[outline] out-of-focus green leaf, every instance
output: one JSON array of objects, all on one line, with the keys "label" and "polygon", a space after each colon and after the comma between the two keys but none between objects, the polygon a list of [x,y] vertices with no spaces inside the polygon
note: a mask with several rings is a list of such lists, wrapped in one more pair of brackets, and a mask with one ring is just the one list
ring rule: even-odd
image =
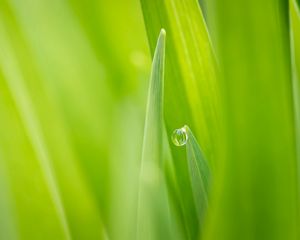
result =
[{"label": "out-of-focus green leaf", "polygon": [[[119,100],[131,93],[138,88],[140,83],[139,78],[139,74],[140,67],[144,68],[149,66],[150,62],[143,51],[146,47],[146,43],[144,37],[144,31],[142,22],[136,20],[142,18],[138,0],[122,1],[124,0],[104,1],[92,0],[88,1],[76,0],[67,0],[71,8],[74,9],[74,14],[81,24],[82,28],[90,42],[94,52],[97,57],[103,64],[106,69],[107,82],[112,91],[112,94]],[[120,38],[122,43],[120,45]]]},{"label": "out-of-focus green leaf", "polygon": [[1,122],[1,145],[8,174],[7,178],[11,187],[11,194],[16,200],[14,206],[17,225],[20,237],[26,239],[38,239],[42,238],[55,239],[82,238],[106,238],[99,212],[92,194],[87,186],[86,181],[78,165],[76,156],[70,142],[69,135],[57,104],[57,99],[52,96],[41,80],[39,70],[30,48],[16,20],[9,7],[4,5],[0,13],[1,29],[1,37],[0,68],[3,74],[1,78],[1,107],[3,115]]},{"label": "out-of-focus green leaf", "polygon": [[[166,50],[165,108],[165,118],[168,135],[177,127],[187,124],[192,128],[207,158],[211,161],[213,166],[219,152],[218,142],[220,139],[220,126],[221,118],[220,113],[219,92],[216,74],[216,64],[208,33],[206,27],[198,2],[194,0],[188,0],[184,1],[178,0],[141,0],[142,7],[149,43],[153,54],[155,43],[155,37],[161,27],[165,28],[168,33],[168,44]],[[174,160],[174,166],[178,188],[178,199],[174,199],[181,212],[186,231],[186,238],[196,238],[198,234],[199,223],[194,202],[189,179],[188,169],[186,161],[181,160],[186,158],[184,150],[172,146],[172,153]]]},{"label": "out-of-focus green leaf", "polygon": [[226,140],[224,141],[227,151],[217,175],[214,174],[214,191],[210,208],[210,216],[205,239],[227,240],[246,239],[299,239],[298,203],[297,196],[295,125],[294,118],[292,81],[291,77],[288,10],[288,1],[275,0],[254,0],[250,1],[230,0],[215,0],[214,14],[217,32],[218,51],[223,78],[221,86],[224,91],[224,109],[226,113]]},{"label": "out-of-focus green leaf", "polygon": [[[12,187],[8,178],[8,169],[7,169],[3,154],[3,151],[0,151],[0,193],[1,197],[0,202],[0,210],[2,214],[0,216],[0,239],[18,239],[19,237],[19,233],[18,228],[16,222],[14,202],[15,202],[12,195]],[[1,106],[0,109],[2,110]]]},{"label": "out-of-focus green leaf", "polygon": [[164,74],[165,50],[165,30],[161,30],[158,40],[153,60],[148,97],[145,125],[142,158],[141,162],[139,194],[138,205],[137,234],[137,239],[170,239],[170,223],[168,213],[167,190],[164,182],[162,136],[163,138],[163,108]]},{"label": "out-of-focus green leaf", "polygon": [[5,78],[7,81],[8,88],[16,105],[22,120],[22,124],[24,124],[25,131],[31,143],[42,170],[43,175],[52,200],[53,201],[55,210],[65,235],[65,239],[70,239],[71,236],[60,194],[58,188],[57,182],[53,172],[47,149],[45,148],[45,144],[41,136],[41,132],[34,113],[27,93],[24,86],[22,77],[20,73],[15,59],[13,58],[11,46],[7,37],[3,24],[0,24],[0,32],[1,36],[0,41],[1,45],[0,58],[1,69]]},{"label": "out-of-focus green leaf", "polygon": [[[59,127],[55,124],[50,125],[58,131],[46,129],[45,133],[51,135],[53,142],[57,136],[55,132],[63,135],[72,146],[72,154],[78,158],[78,166],[93,191],[93,195],[96,196],[97,204],[106,223],[109,209],[108,198],[110,191],[110,173],[107,143],[110,143],[111,137],[108,131],[111,127],[112,108],[103,102],[111,103],[111,99],[105,79],[105,71],[102,65],[95,57],[91,48],[71,10],[65,1],[16,1],[7,1],[8,8],[16,23],[10,26],[14,35],[19,27],[26,42],[25,46],[16,41],[18,57],[23,60],[21,66],[27,74],[26,79],[31,96],[39,112],[39,116],[46,126],[50,116],[60,115]],[[50,98],[55,110],[59,114],[51,115],[45,111],[44,100],[38,100],[44,96]],[[62,148],[57,152],[65,159],[70,159],[62,156],[66,151],[63,144],[55,143],[53,149]],[[67,135],[57,129],[62,128]],[[67,165],[66,160],[59,163]],[[35,63],[33,67],[28,63]],[[9,22],[9,16],[5,22]]]}]

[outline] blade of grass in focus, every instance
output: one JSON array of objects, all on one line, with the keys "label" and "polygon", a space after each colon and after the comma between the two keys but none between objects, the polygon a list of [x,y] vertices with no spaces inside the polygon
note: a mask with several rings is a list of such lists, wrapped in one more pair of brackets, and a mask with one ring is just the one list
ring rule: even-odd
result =
[{"label": "blade of grass in focus", "polygon": [[163,167],[163,150],[162,146],[163,128],[163,110],[164,76],[165,48],[165,30],[162,29],[159,36],[153,60],[148,96],[143,146],[141,165],[138,207],[137,232],[137,239],[170,239],[170,222],[168,214],[167,189],[164,182]]},{"label": "blade of grass in focus", "polygon": [[205,239],[228,240],[243,239],[299,239],[299,232],[296,167],[296,152],[292,81],[291,76],[288,13],[288,1],[275,0],[254,0],[250,1],[230,0],[215,0],[214,15],[218,39],[218,52],[220,56],[220,64],[223,77],[221,86],[224,91],[224,102],[226,117],[226,140],[224,144],[228,150],[221,171],[214,178],[214,191],[212,200],[210,220],[207,226]]},{"label": "blade of grass in focus", "polygon": [[188,166],[189,173],[189,177],[191,184],[193,196],[194,203],[196,207],[200,228],[199,235],[201,235],[201,227],[203,231],[203,229],[208,208],[209,204],[209,194],[211,181],[211,177],[210,168],[198,143],[192,132],[189,127],[186,125],[179,129],[175,129],[172,135],[172,141],[176,147],[186,146],[186,159]]},{"label": "blade of grass in focus", "polygon": [[[199,141],[207,158],[214,164],[219,153],[218,141],[220,140],[220,135],[221,109],[219,101],[219,92],[217,80],[216,65],[206,26],[199,6],[197,1],[193,0],[182,1],[178,0],[167,0],[163,1],[155,0],[141,0],[141,4],[150,47],[153,55],[157,32],[161,27],[165,28],[168,33],[168,43],[166,53],[165,102],[164,100],[165,112],[165,118],[168,135],[178,126],[187,124],[193,129],[196,137]],[[198,234],[199,223],[197,219],[196,208],[193,198],[188,173],[188,169],[186,161],[182,161],[185,157],[185,153],[183,149],[176,148],[172,145],[171,149],[174,160],[174,166],[178,188],[177,198],[173,200],[178,202],[174,204],[181,207],[175,209],[181,212],[177,214],[184,216],[180,220],[185,227],[186,231],[186,238],[196,238]]]},{"label": "blade of grass in focus", "polygon": [[203,153],[197,141],[192,132],[188,126],[184,126],[184,130],[186,131],[187,139],[186,145],[187,159],[189,170],[190,179],[195,203],[200,224],[203,228],[204,224],[204,219],[209,203],[209,193],[211,181],[211,176],[210,169]]},{"label": "blade of grass in focus", "polygon": [[166,130],[164,130],[163,140],[163,144],[164,174],[165,179],[168,189],[168,195],[170,210],[169,208],[170,214],[171,225],[172,235],[172,239],[177,240],[181,240],[186,239],[186,232],[185,225],[179,220],[184,218],[181,211],[174,211],[174,209],[180,209],[180,203],[179,201],[175,201],[172,199],[177,199],[179,198],[178,183],[177,185],[175,170],[169,142],[169,137],[166,132]]}]

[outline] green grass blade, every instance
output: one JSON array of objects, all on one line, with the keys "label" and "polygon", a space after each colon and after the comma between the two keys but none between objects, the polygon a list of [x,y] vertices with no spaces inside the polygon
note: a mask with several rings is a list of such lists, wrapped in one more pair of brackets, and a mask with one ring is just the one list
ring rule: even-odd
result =
[{"label": "green grass blade", "polygon": [[[300,43],[299,45],[300,39],[300,8],[296,1],[297,0],[290,0],[290,22],[291,28],[290,32],[291,34],[291,46],[292,64],[293,76],[295,81],[298,81],[293,83],[295,84],[295,88],[299,88],[299,82],[298,84],[300,73]],[[299,91],[299,90],[300,89],[296,90]]]},{"label": "green grass blade", "polygon": [[295,0],[289,0],[290,8],[289,6],[290,14],[290,31],[291,53],[292,74],[293,82],[294,105],[295,111],[295,123],[296,127],[297,153],[297,163],[298,189],[298,193],[300,197],[300,81],[300,25],[300,10],[299,6]]},{"label": "green grass blade", "polygon": [[214,192],[211,206],[212,214],[207,228],[208,234],[205,239],[221,239],[225,240],[246,239],[299,239],[298,203],[297,196],[295,126],[294,118],[292,81],[291,77],[288,11],[288,1],[258,0],[247,1],[233,0],[216,0],[214,12],[218,39],[218,52],[220,56],[220,64],[224,79],[221,84],[225,94],[224,103],[226,114],[226,140],[224,144],[227,150],[221,171],[214,175]]},{"label": "green grass blade", "polygon": [[164,183],[163,168],[163,150],[162,146],[163,126],[163,105],[164,73],[165,51],[165,30],[161,30],[157,43],[157,45],[153,60],[148,97],[145,125],[142,157],[140,177],[140,183],[138,205],[137,239],[168,239],[169,233],[169,223],[167,211],[168,207],[167,200],[167,191]]},{"label": "green grass blade", "polygon": [[[212,163],[216,160],[218,153],[218,142],[220,138],[220,123],[219,90],[217,85],[216,70],[216,65],[209,37],[203,17],[197,1],[193,0],[182,1],[180,0],[167,0],[163,1],[155,0],[141,0],[141,4],[143,12],[151,52],[153,53],[155,44],[155,36],[161,27],[165,28],[168,33],[168,45],[166,51],[165,105],[165,118],[168,135],[177,127],[186,124],[192,128],[196,137],[201,145],[206,156]],[[185,229],[187,229],[187,238],[195,238],[198,234],[199,223],[197,220],[196,208],[193,202],[193,197],[188,175],[188,167],[186,161],[182,161],[185,157],[184,151],[173,146],[171,148],[174,161],[174,165],[179,193],[180,210],[178,209],[184,217]]]},{"label": "green grass blade", "polygon": [[156,35],[161,27],[164,27],[168,33],[169,44],[166,50],[166,83],[165,108],[167,128],[168,131],[175,129],[178,123],[183,125],[186,123],[194,129],[197,137],[201,136],[201,145],[209,156],[214,154],[212,150],[215,146],[216,142],[216,137],[219,133],[218,114],[216,110],[219,103],[219,95],[217,87],[216,68],[214,56],[209,37],[203,17],[197,1],[191,0],[184,1],[174,0],[159,1],[141,0],[142,8],[151,51],[153,54]]},{"label": "green grass blade", "polygon": [[189,168],[190,179],[195,203],[199,220],[201,226],[203,226],[204,217],[206,213],[208,207],[209,187],[210,189],[211,176],[210,169],[203,153],[197,141],[192,132],[188,126],[184,126],[187,136],[186,148],[187,154],[187,160]]},{"label": "green grass blade", "polygon": [[172,239],[176,240],[186,239],[187,233],[187,229],[185,229],[184,219],[182,213],[176,209],[180,209],[180,195],[178,188],[174,166],[174,162],[172,157],[171,150],[169,142],[169,137],[164,129],[164,134],[163,138],[164,142],[163,144],[164,150],[164,171],[165,179],[168,189],[168,195],[170,207],[170,212],[172,235]]}]

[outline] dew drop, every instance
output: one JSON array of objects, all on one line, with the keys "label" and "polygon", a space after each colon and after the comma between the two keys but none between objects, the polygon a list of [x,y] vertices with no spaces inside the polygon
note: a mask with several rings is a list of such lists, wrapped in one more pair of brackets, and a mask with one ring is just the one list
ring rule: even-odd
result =
[{"label": "dew drop", "polygon": [[179,129],[175,129],[172,134],[172,142],[177,146],[181,146],[185,145],[188,139],[187,130],[186,132],[186,128],[185,126]]}]

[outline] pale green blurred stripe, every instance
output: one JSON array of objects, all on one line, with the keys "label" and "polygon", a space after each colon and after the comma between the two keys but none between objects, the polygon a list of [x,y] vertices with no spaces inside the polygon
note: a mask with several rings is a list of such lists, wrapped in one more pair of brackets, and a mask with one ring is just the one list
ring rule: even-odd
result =
[{"label": "pale green blurred stripe", "polygon": [[43,140],[41,133],[40,127],[38,123],[30,100],[26,89],[23,83],[24,79],[18,69],[17,61],[13,57],[12,47],[11,47],[3,25],[1,23],[0,28],[0,43],[2,46],[0,54],[0,61],[2,70],[8,86],[14,100],[23,122],[26,132],[33,147],[37,158],[38,158],[49,190],[64,231],[66,239],[70,239],[71,237],[60,194],[58,188],[56,178],[53,172],[51,161],[50,162],[48,151]]},{"label": "pale green blurred stripe", "polygon": [[[66,125],[62,123],[62,120],[56,104],[52,96],[47,93],[38,81],[40,78],[38,77],[39,73],[36,69],[34,65],[28,65],[29,59],[32,59],[29,52],[26,58],[22,58],[25,51],[21,46],[26,46],[26,43],[21,43],[22,38],[19,37],[20,45],[14,45],[18,52],[19,60],[27,77],[26,83],[31,95],[34,100],[31,109],[35,108],[36,113],[38,113],[38,120],[33,110],[26,113],[28,118],[36,118],[33,124],[35,128],[40,125],[40,130],[34,132],[31,127],[29,134],[35,134],[40,136],[38,142],[44,141],[43,148],[47,149],[47,153],[42,156],[51,159],[51,163],[54,167],[62,193],[62,197],[66,207],[66,214],[68,219],[71,224],[71,228],[75,236],[88,237],[86,236],[101,238],[103,237],[103,227],[96,204],[86,185],[80,170],[77,165],[77,160],[72,152],[68,138],[65,129]],[[25,93],[24,83],[20,82],[11,88],[12,92],[18,90],[18,87],[22,86]],[[14,25],[12,36],[17,35],[17,27]],[[32,74],[28,72],[28,68],[34,69],[36,72]],[[21,101],[22,104],[31,101],[27,95],[27,101]],[[14,55],[13,51],[7,54],[9,58]],[[41,135],[39,135],[43,130],[43,140],[41,140]],[[10,80],[17,80],[13,75]],[[11,73],[16,73],[17,69],[15,68]],[[32,79],[36,81],[32,86]],[[22,109],[22,105],[20,105],[22,111],[27,109]],[[11,41],[16,43],[15,39]]]},{"label": "pale green blurred stripe", "polygon": [[0,202],[0,213],[1,211],[0,220],[0,239],[4,239],[9,240],[18,239],[19,237],[19,230],[17,225],[15,207],[15,202],[13,198],[11,186],[9,179],[8,173],[8,169],[6,167],[5,158],[3,154],[3,152],[0,148],[0,197],[1,195]]},{"label": "pale green blurred stripe", "polygon": [[[38,72],[41,76],[42,86],[54,102],[58,111],[62,114],[62,118],[65,122],[62,126],[70,136],[71,143],[74,147],[75,154],[83,161],[79,161],[80,171],[84,172],[87,178],[93,187],[95,196],[97,196],[98,207],[104,211],[108,211],[107,201],[106,197],[109,189],[108,168],[106,159],[104,158],[107,150],[106,145],[110,138],[108,132],[110,125],[108,121],[110,114],[107,110],[109,105],[101,103],[111,101],[106,97],[109,93],[106,89],[103,68],[100,63],[96,60],[88,43],[72,14],[64,1],[39,1],[26,3],[26,1],[14,1],[13,6],[19,23],[27,39],[37,66]],[[65,159],[61,169],[70,168],[66,160],[69,159],[62,156]],[[32,95],[36,94],[36,85],[32,85]],[[66,150],[62,144],[60,153],[64,153]],[[46,117],[44,121],[47,121],[47,112],[40,115]],[[40,104],[39,109],[44,109],[44,105]],[[34,102],[39,104],[38,100]]]},{"label": "pale green blurred stripe", "polygon": [[[36,158],[36,155],[27,136],[24,126],[19,114],[18,110],[15,105],[15,102],[10,93],[7,85],[2,75],[0,80],[1,88],[1,93],[0,106],[2,114],[0,127],[1,135],[0,143],[2,152],[1,153],[5,168],[2,170],[6,172],[6,180],[10,187],[12,201],[10,201],[11,209],[15,209],[15,214],[10,215],[18,226],[16,234],[25,239],[39,239],[43,236],[47,239],[64,239],[64,233],[61,225],[46,183],[45,178],[42,173],[40,165]],[[1,72],[2,70],[2,62],[1,64]],[[5,45],[0,45],[5,47]]]},{"label": "pale green blurred stripe", "polygon": [[138,90],[140,83],[139,77],[141,70],[145,71],[150,64],[145,33],[139,1],[140,0],[113,0],[109,1],[103,0],[92,0],[88,1],[76,0],[68,0],[69,5],[74,11],[74,13],[90,42],[96,57],[103,63],[106,70],[108,80],[107,82],[115,98],[120,100],[130,94],[134,94]]},{"label": "pale green blurred stripe", "polygon": [[111,132],[114,139],[114,143],[110,145],[110,156],[112,167],[112,176],[114,179],[111,184],[111,189],[112,189],[110,197],[111,211],[110,219],[111,233],[111,239],[118,239],[131,240],[136,238],[137,207],[137,203],[139,174],[139,169],[141,157],[143,126],[143,119],[138,109],[135,99],[128,99],[120,103],[115,110],[114,117],[114,124],[115,126]]}]

